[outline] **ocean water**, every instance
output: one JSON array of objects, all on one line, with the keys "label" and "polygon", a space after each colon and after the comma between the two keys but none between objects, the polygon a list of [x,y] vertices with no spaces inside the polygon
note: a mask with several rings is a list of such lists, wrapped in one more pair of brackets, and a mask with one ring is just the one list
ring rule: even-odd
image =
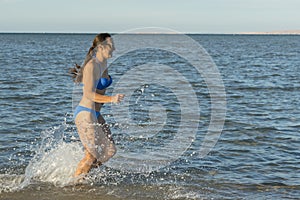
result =
[{"label": "ocean water", "polygon": [[[300,47],[300,36],[286,35],[191,35],[178,37],[173,35],[114,35],[117,50],[110,62],[109,72],[115,81],[107,91],[108,96],[121,91],[126,95],[124,102],[118,105],[106,104],[101,111],[111,128],[118,152],[108,163],[90,172],[83,184],[74,184],[72,176],[79,161],[84,154],[73,120],[73,110],[80,96],[81,86],[74,85],[67,73],[68,69],[75,63],[81,64],[93,40],[94,34],[0,34],[1,51],[0,56],[0,109],[1,113],[0,130],[0,199],[200,199],[298,199],[300,195],[300,138],[299,134],[300,122]],[[200,72],[195,64],[199,63],[204,67]],[[198,52],[197,45],[201,45],[204,49]],[[213,121],[214,116],[221,117],[217,121]],[[203,154],[202,147],[208,151]],[[222,130],[219,136],[218,129]]]}]

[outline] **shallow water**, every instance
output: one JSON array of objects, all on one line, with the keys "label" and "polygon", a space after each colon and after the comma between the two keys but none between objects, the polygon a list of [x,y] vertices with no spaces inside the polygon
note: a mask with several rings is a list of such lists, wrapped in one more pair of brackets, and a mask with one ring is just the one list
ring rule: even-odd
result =
[{"label": "shallow water", "polygon": [[[94,35],[64,34],[0,34],[1,53],[0,58],[1,69],[0,78],[0,108],[1,112],[0,129],[0,199],[176,199],[297,199],[300,195],[300,152],[299,148],[300,106],[299,100],[300,82],[299,36],[204,35],[190,35],[192,39],[202,45],[212,58],[218,68],[224,84],[226,93],[226,109],[226,118],[223,130],[216,144],[206,157],[202,158],[199,152],[210,122],[212,101],[205,78],[195,70],[191,64],[173,52],[159,49],[141,49],[121,54],[122,47],[116,42],[117,50],[109,70],[114,80],[113,86],[107,90],[108,94],[112,94],[126,75],[131,80],[126,100],[131,117],[120,116],[121,121],[117,121],[118,109],[127,108],[125,103],[116,106],[107,104],[101,112],[111,127],[119,153],[106,165],[91,171],[84,185],[72,185],[72,174],[83,153],[72,118],[72,112],[77,90],[66,73],[73,63],[81,63]],[[181,96],[190,96],[190,89],[194,90],[200,111],[199,121],[189,114],[194,111],[189,109],[185,115]],[[185,52],[194,51],[187,46],[183,46],[170,35],[153,35],[137,37],[137,41],[145,41],[145,37],[150,37],[154,41],[169,41],[173,48],[182,48]],[[183,115],[190,123],[184,127],[184,137],[177,137]],[[151,69],[131,71],[129,70],[151,63]],[[140,80],[145,75],[155,75],[160,79]],[[147,171],[149,164],[156,163],[154,171]],[[174,76],[175,72],[162,66],[168,66],[180,73]],[[164,159],[171,162],[165,163],[155,161]],[[195,129],[195,121],[198,126],[195,134],[191,134]],[[189,87],[183,90],[188,83]]]}]

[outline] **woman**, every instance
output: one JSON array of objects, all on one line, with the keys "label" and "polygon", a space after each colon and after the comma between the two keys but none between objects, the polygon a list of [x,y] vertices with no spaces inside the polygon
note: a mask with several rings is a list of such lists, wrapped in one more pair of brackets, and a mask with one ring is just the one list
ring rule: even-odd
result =
[{"label": "woman", "polygon": [[113,41],[111,37],[108,33],[101,33],[96,36],[93,42],[93,44],[86,56],[85,62],[82,67],[76,65],[70,72],[73,76],[74,82],[79,83],[83,83],[83,95],[81,100],[74,112],[75,123],[82,143],[84,147],[85,156],[79,163],[75,172],[74,177],[88,173],[92,167],[96,167],[109,160],[117,152],[111,134],[109,127],[100,113],[100,109],[104,103],[120,103],[125,96],[122,94],[118,94],[114,96],[106,96],[105,93],[107,87],[111,85],[112,79],[108,74],[107,59],[112,57],[112,52],[115,50]]}]

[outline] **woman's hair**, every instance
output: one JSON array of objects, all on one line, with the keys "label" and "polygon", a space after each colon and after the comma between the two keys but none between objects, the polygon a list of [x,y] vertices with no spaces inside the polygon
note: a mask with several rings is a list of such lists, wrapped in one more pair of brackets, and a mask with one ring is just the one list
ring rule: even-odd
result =
[{"label": "woman's hair", "polygon": [[108,38],[112,36],[111,35],[107,33],[100,33],[94,38],[93,43],[88,52],[84,61],[83,65],[81,66],[77,64],[72,68],[69,69],[69,73],[72,77],[74,82],[77,83],[81,83],[82,81],[83,75],[83,71],[86,64],[91,60],[93,56],[93,52],[96,47],[103,42]]}]

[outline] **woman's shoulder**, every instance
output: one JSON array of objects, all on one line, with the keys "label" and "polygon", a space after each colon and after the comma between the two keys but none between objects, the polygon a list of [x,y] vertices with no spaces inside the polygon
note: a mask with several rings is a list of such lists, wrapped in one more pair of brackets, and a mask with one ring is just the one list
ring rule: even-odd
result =
[{"label": "woman's shoulder", "polygon": [[92,71],[97,70],[98,67],[97,66],[94,59],[92,59],[85,65],[85,69],[87,69],[87,71],[91,71],[92,69]]}]

